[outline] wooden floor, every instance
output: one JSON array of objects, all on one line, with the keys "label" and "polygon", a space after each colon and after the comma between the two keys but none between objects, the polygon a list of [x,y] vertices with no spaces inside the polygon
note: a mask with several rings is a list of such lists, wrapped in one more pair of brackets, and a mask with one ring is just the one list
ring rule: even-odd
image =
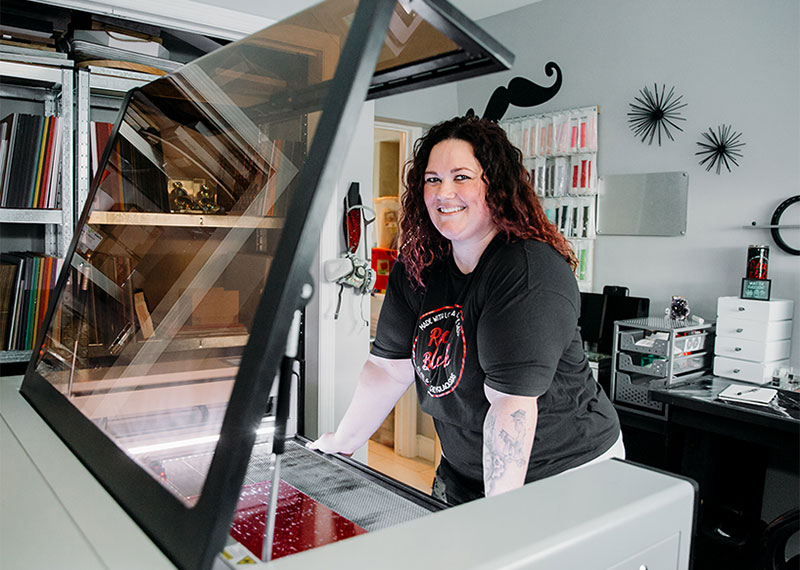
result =
[{"label": "wooden floor", "polygon": [[395,454],[392,448],[370,440],[368,449],[369,457],[368,463],[370,467],[421,491],[430,495],[435,471],[432,462],[421,458],[406,458]]}]

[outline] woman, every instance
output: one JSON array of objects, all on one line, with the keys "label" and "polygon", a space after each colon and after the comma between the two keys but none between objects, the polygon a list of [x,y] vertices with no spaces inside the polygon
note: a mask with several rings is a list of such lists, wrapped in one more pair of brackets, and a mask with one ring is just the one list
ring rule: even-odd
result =
[{"label": "woman", "polygon": [[351,403],[336,432],[325,434],[308,446],[329,453],[351,453],[367,441],[411,383],[415,382],[422,410],[432,415],[443,450],[434,485],[434,495],[454,504],[497,494],[602,458],[624,455],[616,411],[591,374],[577,326],[580,296],[573,273],[575,259],[569,245],[546,218],[532,188],[519,151],[511,145],[502,129],[492,122],[464,116],[435,125],[416,144],[402,205],[400,256],[391,273],[373,347]]}]

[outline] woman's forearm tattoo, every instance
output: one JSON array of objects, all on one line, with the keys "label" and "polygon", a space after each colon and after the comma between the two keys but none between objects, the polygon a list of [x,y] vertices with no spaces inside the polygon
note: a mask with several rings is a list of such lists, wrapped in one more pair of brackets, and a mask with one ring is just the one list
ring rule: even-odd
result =
[{"label": "woman's forearm tattoo", "polygon": [[484,424],[484,436],[483,441],[484,481],[487,494],[493,490],[496,481],[505,475],[507,469],[513,465],[524,467],[528,459],[525,454],[523,447],[529,422],[525,410],[519,409],[509,415],[514,419],[513,435],[503,428],[496,434],[496,415],[489,409]]}]

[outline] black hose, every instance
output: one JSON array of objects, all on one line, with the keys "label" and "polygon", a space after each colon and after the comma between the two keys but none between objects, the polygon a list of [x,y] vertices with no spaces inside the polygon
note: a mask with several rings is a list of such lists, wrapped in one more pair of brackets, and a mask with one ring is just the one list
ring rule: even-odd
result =
[{"label": "black hose", "polygon": [[[800,195],[795,195],[785,200],[777,207],[772,216],[770,223],[771,226],[775,226],[779,225],[781,217],[786,209],[791,205],[800,201]],[[794,248],[790,246],[785,242],[780,234],[780,228],[772,227],[770,231],[773,239],[778,247],[784,251],[792,255],[800,255],[800,249]]]}]

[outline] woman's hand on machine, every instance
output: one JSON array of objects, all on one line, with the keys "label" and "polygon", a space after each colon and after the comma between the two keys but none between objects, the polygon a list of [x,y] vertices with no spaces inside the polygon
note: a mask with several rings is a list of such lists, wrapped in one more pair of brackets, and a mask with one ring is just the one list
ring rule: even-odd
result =
[{"label": "woman's hand on machine", "polygon": [[331,454],[338,453],[348,457],[352,456],[354,450],[348,449],[339,441],[335,432],[327,432],[314,441],[306,444],[307,448],[320,451],[324,453]]},{"label": "woman's hand on machine", "polygon": [[393,360],[370,355],[363,367],[352,399],[344,415],[335,432],[324,433],[316,441],[308,443],[307,447],[324,453],[333,454],[337,453],[348,456],[367,443],[368,439],[380,426],[397,402],[414,382],[415,374],[410,358],[401,360]]}]

